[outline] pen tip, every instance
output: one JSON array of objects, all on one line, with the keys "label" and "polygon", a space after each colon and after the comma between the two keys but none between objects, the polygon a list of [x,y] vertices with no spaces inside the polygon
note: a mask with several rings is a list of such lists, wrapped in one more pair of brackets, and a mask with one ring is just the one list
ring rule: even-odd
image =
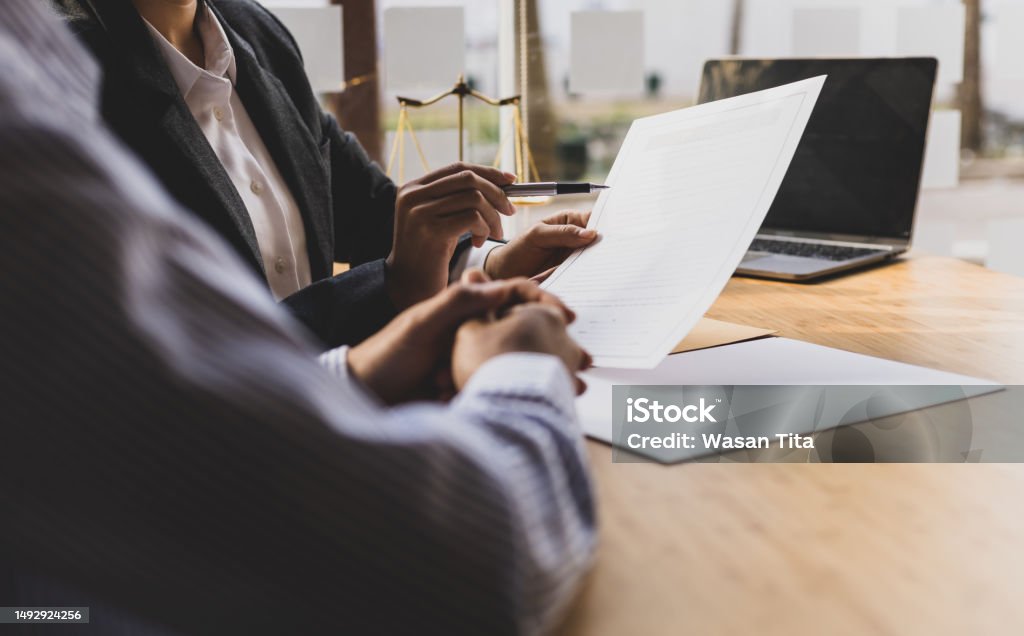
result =
[{"label": "pen tip", "polygon": [[595,184],[593,187],[595,188],[593,189],[609,189],[610,187],[611,186]]}]

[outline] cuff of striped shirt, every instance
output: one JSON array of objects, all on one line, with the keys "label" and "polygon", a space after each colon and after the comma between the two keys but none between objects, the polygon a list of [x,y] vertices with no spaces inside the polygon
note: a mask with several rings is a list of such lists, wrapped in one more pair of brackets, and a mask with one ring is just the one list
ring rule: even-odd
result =
[{"label": "cuff of striped shirt", "polygon": [[[575,422],[574,410],[575,386],[561,361],[554,356],[535,353],[508,353],[493,358],[480,367],[460,394],[459,400],[471,399],[477,396],[500,396],[510,398],[527,398],[544,402]],[[347,363],[348,346],[342,346],[323,353],[318,358],[321,365],[338,379],[350,385],[378,408],[385,406],[377,396],[350,373]]]},{"label": "cuff of striped shirt", "polygon": [[321,366],[343,383],[352,388],[354,393],[364,397],[377,410],[386,406],[377,396],[374,392],[367,387],[356,377],[351,374],[347,362],[348,346],[342,346],[326,351],[318,356],[318,360]]},{"label": "cuff of striped shirt", "polygon": [[480,367],[460,393],[458,401],[471,400],[478,397],[496,397],[512,399],[524,399],[534,402],[542,402],[556,409],[575,430],[576,424],[574,401],[576,394],[574,384],[563,363],[554,356],[536,353],[509,353],[495,357]]},{"label": "cuff of striped shirt", "polygon": [[449,283],[453,283],[458,281],[467,269],[476,268],[483,269],[487,258],[492,250],[506,243],[503,242],[488,240],[480,248],[474,247],[464,251],[457,262],[450,268],[449,279]]}]

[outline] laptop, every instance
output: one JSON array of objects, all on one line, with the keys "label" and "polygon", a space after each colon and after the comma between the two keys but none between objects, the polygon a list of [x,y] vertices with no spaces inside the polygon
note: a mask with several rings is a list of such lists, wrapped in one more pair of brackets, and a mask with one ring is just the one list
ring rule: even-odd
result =
[{"label": "laptop", "polygon": [[889,260],[908,250],[912,235],[937,67],[936,58],[778,59],[712,59],[704,65],[699,100],[702,104],[822,75],[828,76],[813,115],[765,221],[736,274],[792,281],[807,281]]}]

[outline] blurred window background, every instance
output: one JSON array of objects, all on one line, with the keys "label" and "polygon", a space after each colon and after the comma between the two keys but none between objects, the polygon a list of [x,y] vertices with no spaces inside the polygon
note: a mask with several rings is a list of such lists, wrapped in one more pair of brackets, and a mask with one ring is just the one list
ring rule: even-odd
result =
[{"label": "blurred window background", "polygon": [[[999,239],[1008,232],[1019,234],[1024,220],[1024,3],[1020,0],[381,0],[333,0],[344,7],[346,78],[369,77],[326,101],[385,166],[395,145],[399,114],[398,95],[422,100],[452,87],[460,71],[470,86],[493,98],[525,92],[524,112],[529,144],[542,180],[602,180],[609,170],[628,127],[635,118],[694,104],[704,60],[733,54],[750,57],[935,55],[941,63],[914,244],[921,248],[1024,274],[1024,267]],[[428,108],[409,110],[415,137],[405,135],[403,180],[423,172],[420,148],[431,169],[455,160],[458,153],[456,100],[448,99]],[[465,158],[489,165],[500,155],[506,168],[512,164],[511,117],[507,111],[468,100],[465,109]],[[513,232],[549,211],[564,207],[588,207],[593,201],[585,198],[525,210]],[[417,86],[401,73],[417,67],[440,72]],[[378,61],[375,67],[351,68],[353,56],[371,49]],[[327,5],[329,0],[275,0],[267,4]],[[462,33],[461,57],[449,44]],[[376,121],[375,129],[357,124]],[[604,78],[616,86],[599,86]]]}]

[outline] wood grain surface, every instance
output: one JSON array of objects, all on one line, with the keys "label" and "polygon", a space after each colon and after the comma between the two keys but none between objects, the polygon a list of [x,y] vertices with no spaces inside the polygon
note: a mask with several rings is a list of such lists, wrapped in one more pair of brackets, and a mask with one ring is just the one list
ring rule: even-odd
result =
[{"label": "wood grain surface", "polygon": [[[588,441],[598,495],[602,542],[596,566],[561,631],[573,635],[744,634],[1022,634],[1024,625],[1024,464],[865,464],[843,465],[803,464],[612,464],[609,446]],[[1024,280],[954,260],[919,255],[895,264],[809,286],[734,278],[708,315],[718,319],[780,330],[779,335],[876,356],[992,379],[1007,384],[1024,384]]]}]

